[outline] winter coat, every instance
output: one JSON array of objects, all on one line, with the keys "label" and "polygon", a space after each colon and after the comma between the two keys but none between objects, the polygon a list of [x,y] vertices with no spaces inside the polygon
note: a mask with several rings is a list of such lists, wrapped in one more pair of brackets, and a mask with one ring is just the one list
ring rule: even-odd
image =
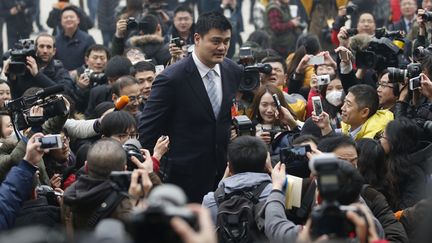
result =
[{"label": "winter coat", "polygon": [[[62,211],[68,215],[68,214],[72,213],[72,224],[75,230],[84,229],[88,229],[88,222],[93,213],[100,207],[113,192],[118,193],[110,180],[98,179],[93,178],[87,175],[83,175],[73,184],[67,188],[64,194],[64,203]],[[128,216],[132,209],[132,205],[129,199],[126,197],[120,201],[112,212],[109,212],[109,216],[106,218],[113,218],[123,220]]]},{"label": "winter coat", "polygon": [[24,203],[17,216],[14,228],[15,227],[23,227],[28,226],[41,225],[49,227],[53,227],[60,226],[61,222],[60,213],[60,208],[57,206],[49,205],[46,197],[43,196],[36,199],[27,201]]},{"label": "winter coat", "polygon": [[[394,118],[393,113],[387,110],[378,110],[375,114],[370,117],[366,122],[362,124],[360,131],[359,131],[354,139],[358,140],[362,138],[372,138],[372,139],[378,134],[382,133],[384,130],[388,122],[392,121]],[[351,126],[343,122],[341,124],[341,129],[342,133],[348,135],[350,130]]]}]

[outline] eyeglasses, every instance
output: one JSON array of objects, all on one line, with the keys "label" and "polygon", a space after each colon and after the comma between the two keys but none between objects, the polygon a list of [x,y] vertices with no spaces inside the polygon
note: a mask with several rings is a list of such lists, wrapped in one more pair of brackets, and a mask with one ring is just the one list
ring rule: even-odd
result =
[{"label": "eyeglasses", "polygon": [[358,160],[358,157],[343,157],[339,156],[338,158],[342,160],[348,161],[349,162],[353,164],[356,164]]},{"label": "eyeglasses", "polygon": [[137,133],[119,133],[121,134],[117,134],[111,135],[117,137],[122,140],[126,138],[129,139],[139,139],[139,134]]},{"label": "eyeglasses", "polygon": [[393,84],[391,84],[383,82],[378,82],[378,86],[390,88],[394,89],[393,88]]},{"label": "eyeglasses", "polygon": [[136,101],[139,102],[143,102],[141,101],[145,98],[144,97],[143,95],[140,95],[136,96],[127,96],[129,97],[129,101],[132,103]]}]

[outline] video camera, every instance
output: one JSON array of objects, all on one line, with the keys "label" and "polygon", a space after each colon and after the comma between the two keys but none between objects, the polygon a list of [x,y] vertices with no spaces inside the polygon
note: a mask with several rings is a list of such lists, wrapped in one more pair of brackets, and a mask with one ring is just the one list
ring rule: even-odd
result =
[{"label": "video camera", "polygon": [[388,67],[403,67],[408,63],[403,55],[402,49],[395,44],[391,39],[385,37],[379,38],[381,39],[373,38],[369,43],[366,49],[356,52],[356,63],[358,68],[375,69],[379,73]]},{"label": "video camera", "polygon": [[4,58],[11,58],[11,61],[9,65],[9,73],[15,75],[20,76],[25,74],[27,70],[27,60],[26,60],[28,56],[36,57],[36,48],[33,40],[29,39],[22,39],[15,43],[14,48],[9,51],[5,53]]},{"label": "video camera", "polygon": [[[13,124],[18,130],[22,130],[35,125],[40,125],[47,119],[59,115],[66,116],[68,112],[64,101],[62,97],[57,95],[56,94],[64,90],[63,86],[57,85],[38,91],[35,95],[29,96],[24,96],[14,100],[9,101],[5,103],[6,108],[11,115]],[[38,117],[34,118],[30,117],[30,109],[34,106],[38,106],[42,107],[44,111],[43,117]]]},{"label": "video camera", "polygon": [[173,217],[178,217],[186,221],[190,226],[196,230],[198,230],[198,222],[194,213],[185,207],[186,201],[186,197],[183,191],[177,186],[169,184],[165,184],[157,187],[152,190],[147,201],[148,207],[144,210],[133,214],[127,224],[127,228],[130,232],[135,242],[142,242],[151,243],[155,242],[166,243],[173,243],[182,242],[177,234],[172,229],[170,222]]},{"label": "video camera", "polygon": [[259,73],[271,74],[272,68],[270,64],[255,63],[255,59],[253,55],[252,51],[250,47],[241,47],[239,54],[239,64],[242,64],[244,67],[244,76],[239,86],[239,91],[250,91],[254,90],[260,86],[260,77]]},{"label": "video camera", "polygon": [[106,77],[105,73],[97,73],[92,70],[88,68],[84,70],[84,75],[88,78],[89,78],[91,88],[92,87],[97,86],[97,85],[104,84],[108,82],[107,75]]},{"label": "video camera", "polygon": [[309,162],[310,170],[317,175],[318,189],[323,202],[318,206],[314,208],[311,214],[312,223],[311,226],[311,234],[313,238],[317,238],[322,235],[327,235],[331,238],[349,238],[355,235],[355,227],[352,222],[346,218],[346,211],[356,211],[359,215],[363,215],[355,208],[348,206],[341,206],[337,200],[339,192],[341,186],[339,182],[340,178],[338,172],[340,161],[337,157],[332,154],[323,154],[315,157]]}]

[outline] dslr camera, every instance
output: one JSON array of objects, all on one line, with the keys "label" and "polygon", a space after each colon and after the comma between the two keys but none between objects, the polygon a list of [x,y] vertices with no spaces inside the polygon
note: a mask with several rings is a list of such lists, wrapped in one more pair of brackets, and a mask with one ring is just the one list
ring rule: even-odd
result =
[{"label": "dslr camera", "polygon": [[63,194],[56,191],[51,187],[46,185],[41,185],[37,187],[36,188],[36,193],[38,198],[43,197],[45,197],[46,198],[49,205],[60,207],[58,200],[57,199],[57,197],[61,196],[62,198]]},{"label": "dslr camera", "polygon": [[232,120],[233,125],[235,129],[237,135],[240,136],[246,135],[255,136],[256,130],[255,132],[255,128],[251,120],[245,115],[238,115],[240,116],[235,116]]},{"label": "dslr camera", "polygon": [[134,240],[134,242],[156,243],[178,243],[182,242],[178,235],[174,231],[169,223],[173,217],[178,217],[186,221],[190,226],[196,230],[198,230],[198,222],[195,214],[185,206],[186,201],[186,197],[181,189],[174,185],[165,184],[156,187],[151,191],[147,201],[148,206],[145,210],[137,212],[131,216],[130,220],[127,223],[127,228]]},{"label": "dslr camera", "polygon": [[[8,111],[11,115],[12,122],[18,130],[22,130],[35,125],[40,125],[49,118],[59,115],[66,116],[68,113],[64,100],[61,96],[55,95],[63,90],[63,86],[58,85],[36,92],[36,94],[31,96],[21,97],[17,99],[6,102],[5,106]],[[30,117],[30,109],[34,106],[38,106],[43,107],[43,117]]]},{"label": "dslr camera", "polygon": [[311,227],[311,234],[313,238],[317,238],[322,235],[327,235],[331,238],[339,238],[346,239],[356,235],[355,232],[355,227],[352,222],[346,218],[346,211],[356,211],[359,215],[363,214],[351,206],[341,206],[337,200],[338,193],[341,185],[339,183],[339,176],[338,172],[340,160],[332,154],[323,154],[312,158],[309,164],[311,171],[317,175],[318,189],[323,200],[322,204],[314,208],[311,214],[311,218],[312,222]]},{"label": "dslr camera", "polygon": [[8,53],[4,53],[6,58],[10,56],[11,60],[10,64],[9,65],[9,73],[14,75],[21,76],[25,74],[27,69],[26,67],[27,63],[27,60],[26,60],[28,56],[36,57],[36,48],[33,40],[29,39],[20,39],[15,45],[14,49],[10,50]]},{"label": "dslr camera", "polygon": [[123,148],[126,154],[127,158],[127,167],[129,171],[134,171],[132,170],[137,169],[136,165],[132,162],[131,157],[133,156],[137,158],[140,162],[144,162],[146,160],[145,159],[140,150],[141,147],[140,146],[139,142],[135,139],[128,139],[123,146]]},{"label": "dslr camera", "polygon": [[135,17],[129,17],[127,20],[127,30],[134,30],[141,31],[145,32],[145,31],[147,28],[148,23],[144,21],[137,21]]},{"label": "dslr camera", "polygon": [[417,47],[413,52],[413,57],[415,61],[421,62],[423,58],[429,55],[432,55],[432,45],[427,46],[426,48],[422,46]]},{"label": "dslr camera", "polygon": [[397,82],[402,83],[404,83],[406,78],[410,79],[414,78],[419,77],[420,73],[422,72],[420,63],[410,63],[407,67],[406,69],[401,69],[393,67],[389,67],[388,69],[389,73],[389,81],[393,83]]},{"label": "dslr camera", "polygon": [[107,77],[105,74],[106,73],[97,73],[92,70],[88,68],[86,68],[83,73],[89,80],[90,82],[90,86],[93,87],[98,85],[107,83],[108,82]]},{"label": "dslr camera", "polygon": [[431,11],[427,11],[425,10],[424,14],[420,15],[422,18],[424,20],[428,22],[432,21],[432,13]]},{"label": "dslr camera", "polygon": [[176,37],[171,39],[171,43],[175,44],[176,47],[180,48],[185,45],[185,41],[179,37]]}]

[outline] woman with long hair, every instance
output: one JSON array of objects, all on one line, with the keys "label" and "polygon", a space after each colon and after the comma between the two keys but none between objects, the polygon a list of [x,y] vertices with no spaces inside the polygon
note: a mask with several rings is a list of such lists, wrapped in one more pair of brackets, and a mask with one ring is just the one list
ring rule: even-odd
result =
[{"label": "woman with long hair", "polygon": [[389,122],[380,140],[380,142],[386,154],[386,160],[387,174],[386,178],[388,182],[387,191],[389,195],[388,201],[394,211],[406,208],[412,206],[420,200],[426,197],[429,170],[430,158],[432,154],[432,144],[420,141],[421,130],[412,120],[403,117]]}]

